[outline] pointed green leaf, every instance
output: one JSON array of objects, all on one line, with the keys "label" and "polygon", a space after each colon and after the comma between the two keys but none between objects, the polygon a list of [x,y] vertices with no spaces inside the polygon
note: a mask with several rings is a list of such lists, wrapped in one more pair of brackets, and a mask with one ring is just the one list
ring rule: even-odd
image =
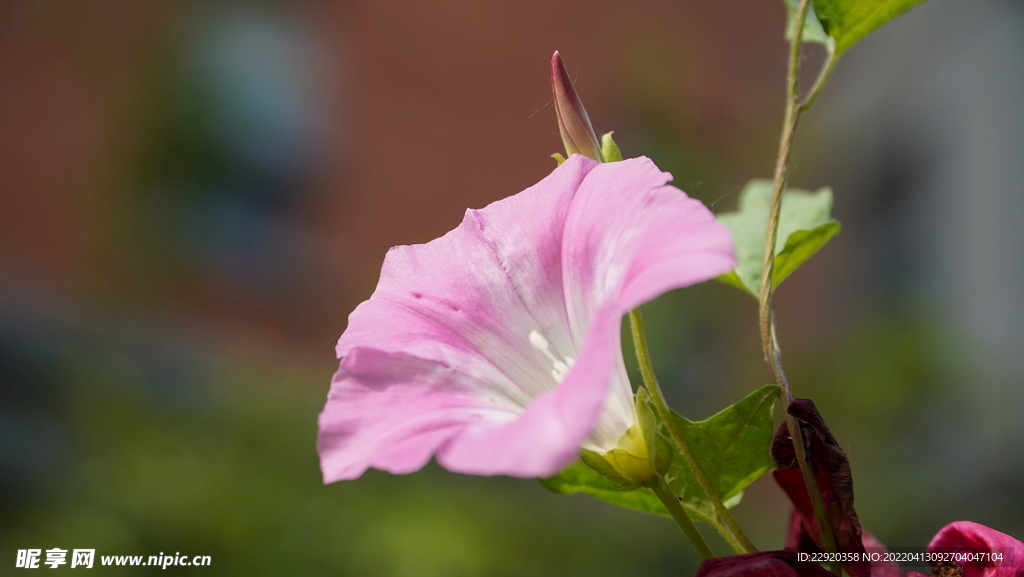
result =
[{"label": "pointed green leaf", "polygon": [[716,280],[735,287],[747,292],[751,292],[750,291],[739,277],[735,270],[734,270],[722,275],[716,277]]},{"label": "pointed green leaf", "polygon": [[[808,10],[808,13],[805,21],[802,36],[802,42],[812,42],[822,44],[831,52],[835,49],[835,40],[825,32],[820,22],[816,16],[812,5]],[[785,37],[786,41],[792,41],[796,27],[796,16],[799,0],[783,0],[787,10],[787,23]]]},{"label": "pointed green leaf", "polygon": [[[780,389],[777,385],[765,385],[742,400],[704,421],[693,422],[673,412],[673,417],[683,432],[697,460],[727,506],[733,506],[739,502],[743,491],[751,482],[775,466],[769,452],[774,430],[772,418],[773,406]],[[713,507],[683,458],[678,455],[673,459],[668,478],[670,487],[690,513],[702,520],[716,523]]]},{"label": "pointed green leaf", "polygon": [[799,230],[790,234],[782,251],[777,254],[773,272],[774,285],[777,286],[797,268],[824,245],[841,230],[841,225],[836,221],[830,221],[810,230]]},{"label": "pointed green leaf", "polygon": [[622,489],[616,486],[610,481],[580,461],[576,461],[555,477],[540,479],[541,483],[551,491],[563,494],[570,494],[581,492],[589,494],[599,499],[618,506],[639,511],[656,514],[665,517],[670,517],[669,512],[655,495],[646,488]]},{"label": "pointed green leaf", "polygon": [[[783,193],[783,198],[776,247],[776,261],[773,283],[777,286],[839,231],[839,223],[831,219],[832,205],[832,190],[826,187],[813,193],[801,190],[789,189]],[[772,186],[769,180],[756,179],[750,181],[741,193],[738,211],[717,215],[717,219],[732,232],[739,263],[734,271],[718,277],[720,281],[742,288],[755,297],[759,292],[764,245]]]},{"label": "pointed green leaf", "polygon": [[874,30],[925,0],[811,0],[822,29],[836,41],[835,52],[841,54]]}]

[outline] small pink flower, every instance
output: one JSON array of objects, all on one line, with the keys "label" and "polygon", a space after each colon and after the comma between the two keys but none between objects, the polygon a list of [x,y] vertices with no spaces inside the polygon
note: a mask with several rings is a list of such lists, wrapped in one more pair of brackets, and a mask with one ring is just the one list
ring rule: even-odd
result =
[{"label": "small pink flower", "polygon": [[[1005,560],[1001,563],[962,563],[963,577],[1024,577],[1024,543],[1008,535],[980,524],[968,521],[959,521],[947,525],[935,535],[928,547],[929,552],[938,551],[952,553],[960,551],[981,552],[997,550],[1003,554]],[[1012,555],[1012,560],[1006,559]]]},{"label": "small pink flower", "polygon": [[606,453],[637,420],[620,347],[620,321],[625,312],[668,290],[700,282],[730,270],[736,264],[731,237],[702,204],[667,184],[671,177],[645,158],[603,164],[576,154],[537,185],[479,210],[468,210],[460,227],[427,244],[392,248],[385,259],[379,283],[373,295],[354,310],[335,350],[341,362],[319,421],[318,449],[325,482],[357,478],[369,467],[402,474],[420,469],[434,456],[448,470],[479,475],[550,476],[577,458],[580,447]]}]

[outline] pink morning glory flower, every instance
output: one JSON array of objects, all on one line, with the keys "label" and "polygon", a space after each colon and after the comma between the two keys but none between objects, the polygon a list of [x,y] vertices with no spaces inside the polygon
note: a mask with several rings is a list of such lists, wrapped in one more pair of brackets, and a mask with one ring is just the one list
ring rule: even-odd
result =
[{"label": "pink morning glory flower", "polygon": [[671,289],[703,281],[732,269],[736,261],[730,234],[702,204],[666,183],[672,178],[645,158],[603,164],[577,154],[529,189],[479,210],[468,210],[460,226],[427,244],[394,247],[387,253],[376,292],[354,310],[335,350],[341,362],[319,421],[318,449],[325,482],[357,478],[369,467],[405,474],[422,468],[434,456],[448,470],[470,474],[536,477],[553,475],[577,458],[581,447],[602,453],[612,450],[636,420],[620,344],[620,320],[627,311]]}]

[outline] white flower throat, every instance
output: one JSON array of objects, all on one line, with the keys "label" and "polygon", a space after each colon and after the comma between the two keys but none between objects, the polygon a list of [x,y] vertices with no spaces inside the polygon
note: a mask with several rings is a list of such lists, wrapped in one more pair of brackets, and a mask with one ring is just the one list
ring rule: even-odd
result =
[{"label": "white flower throat", "polygon": [[560,360],[551,350],[550,342],[538,331],[532,330],[529,334],[528,338],[531,345],[543,354],[552,362],[553,366],[551,373],[556,382],[561,383],[570,370],[575,364],[575,360],[571,357],[567,356]]}]

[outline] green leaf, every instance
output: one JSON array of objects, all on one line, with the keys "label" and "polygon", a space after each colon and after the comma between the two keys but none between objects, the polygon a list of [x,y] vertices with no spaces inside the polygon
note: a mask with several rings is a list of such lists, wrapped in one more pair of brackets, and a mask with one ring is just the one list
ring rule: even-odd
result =
[{"label": "green leaf", "polygon": [[646,488],[622,489],[616,486],[610,481],[580,461],[576,461],[555,477],[540,479],[541,483],[551,491],[563,494],[570,494],[581,492],[589,494],[606,502],[626,508],[658,515],[670,518],[670,514],[658,498]]},{"label": "green leaf", "polygon": [[[826,187],[813,193],[801,190],[789,189],[783,193],[778,233],[775,250],[776,260],[773,283],[776,287],[800,265],[814,254],[840,230],[840,224],[831,218],[832,206],[832,190]],[[759,290],[767,222],[772,186],[769,180],[756,179],[750,181],[741,193],[738,211],[717,215],[717,219],[732,232],[738,260],[738,266],[730,273],[720,276],[718,280],[745,290],[756,298]]]},{"label": "green leaf", "polygon": [[804,262],[814,254],[841,230],[841,225],[836,221],[830,221],[810,230],[799,230],[790,234],[782,251],[777,254],[773,274],[773,282],[776,287]]},{"label": "green leaf", "polygon": [[749,293],[750,291],[739,277],[735,270],[734,270],[715,278],[719,281],[736,287],[744,291]]},{"label": "green leaf", "polygon": [[[673,412],[674,419],[683,432],[699,463],[728,508],[738,504],[744,489],[757,478],[776,465],[769,453],[774,431],[772,415],[775,400],[781,390],[777,385],[766,385],[705,421],[693,422]],[[701,520],[717,523],[712,505],[683,458],[677,454],[672,463],[668,479],[671,488],[689,512]]]},{"label": "green leaf", "polygon": [[[818,43],[824,45],[830,52],[834,51],[835,45],[835,40],[826,33],[816,15],[813,6],[808,9],[808,13],[805,21],[802,36],[802,41]],[[786,41],[792,41],[796,28],[796,17],[799,0],[783,0],[787,10],[787,23],[785,37]]]},{"label": "green leaf", "polygon": [[[813,7],[823,30],[836,41],[835,52],[841,54],[867,35],[904,12],[926,0],[812,0]],[[790,4],[794,0],[787,0]]]}]

